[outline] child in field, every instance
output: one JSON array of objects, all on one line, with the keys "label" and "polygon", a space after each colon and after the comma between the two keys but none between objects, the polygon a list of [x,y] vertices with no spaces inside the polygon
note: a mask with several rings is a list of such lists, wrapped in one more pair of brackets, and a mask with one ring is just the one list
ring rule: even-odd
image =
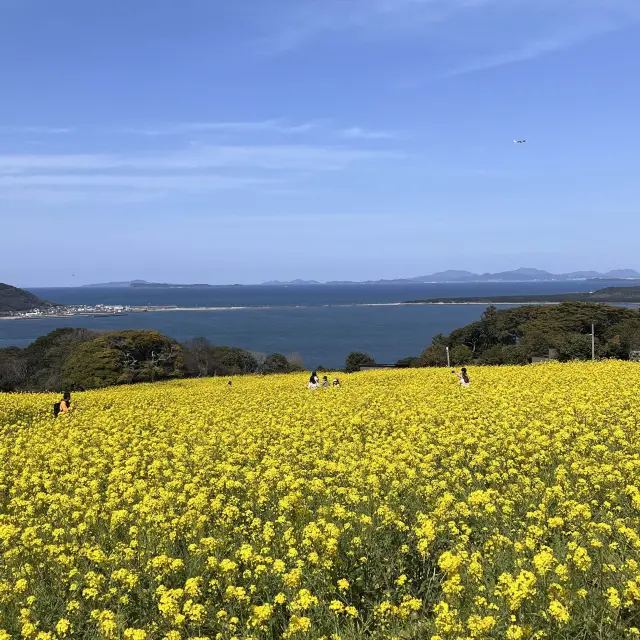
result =
[{"label": "child in field", "polygon": [[329,388],[329,383],[328,378],[325,374],[323,377],[322,387],[325,388]]}]

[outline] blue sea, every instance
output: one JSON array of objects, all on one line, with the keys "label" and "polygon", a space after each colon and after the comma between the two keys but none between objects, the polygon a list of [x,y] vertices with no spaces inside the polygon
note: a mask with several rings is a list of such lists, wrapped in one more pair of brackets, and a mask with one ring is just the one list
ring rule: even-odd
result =
[{"label": "blue sea", "polygon": [[446,333],[479,319],[485,307],[481,305],[371,306],[360,305],[401,303],[408,300],[447,297],[518,295],[587,291],[604,287],[608,283],[578,282],[538,282],[533,283],[395,284],[378,285],[232,286],[207,289],[121,289],[65,288],[30,289],[37,297],[63,304],[97,304],[227,308],[215,311],[180,311],[135,313],[120,317],[10,320],[0,321],[0,347],[23,346],[59,327],[70,326],[106,331],[125,329],[155,329],[181,342],[202,335],[215,344],[234,346],[265,353],[301,354],[306,367],[342,367],[349,351],[365,351],[381,363],[392,363],[403,357],[419,355],[437,333]]}]

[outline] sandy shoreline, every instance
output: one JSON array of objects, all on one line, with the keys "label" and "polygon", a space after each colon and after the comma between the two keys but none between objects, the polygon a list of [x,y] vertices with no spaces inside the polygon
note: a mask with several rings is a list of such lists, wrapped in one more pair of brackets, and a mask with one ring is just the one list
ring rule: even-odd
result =
[{"label": "sandy shoreline", "polygon": [[[199,307],[132,307],[121,313],[103,314],[94,315],[85,313],[33,316],[0,316],[0,320],[24,320],[59,319],[109,317],[119,317],[133,314],[148,313],[181,312],[218,312],[241,311],[287,310],[304,309],[348,308],[365,307],[442,306],[482,306],[511,307],[557,305],[562,304],[562,301],[509,302],[479,301],[436,301],[432,302],[426,301],[423,302],[362,303],[301,305],[273,305],[251,306]],[[638,307],[640,303],[626,302],[620,302],[611,304]]]},{"label": "sandy shoreline", "polygon": [[94,316],[86,313],[31,316],[0,316],[0,320],[26,320],[59,319],[109,317],[119,317],[132,314],[147,313],[180,312],[210,312],[282,310],[305,309],[338,308],[371,307],[429,306],[479,306],[515,306],[555,304],[561,304],[557,302],[513,303],[495,302],[405,302],[383,303],[358,303],[315,305],[273,305],[251,306],[201,307],[137,307],[129,309],[122,313],[105,314]]}]

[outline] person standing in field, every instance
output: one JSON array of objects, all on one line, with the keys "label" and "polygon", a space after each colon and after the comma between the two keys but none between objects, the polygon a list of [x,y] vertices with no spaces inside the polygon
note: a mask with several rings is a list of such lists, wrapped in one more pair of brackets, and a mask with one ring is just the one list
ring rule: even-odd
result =
[{"label": "person standing in field", "polygon": [[329,388],[329,383],[328,378],[325,374],[323,377],[322,387],[325,388]]},{"label": "person standing in field", "polygon": [[471,383],[469,377],[467,373],[467,370],[464,366],[459,373],[455,371],[451,372],[453,373],[457,376],[458,376],[460,383],[461,386],[465,387],[469,387]]},{"label": "person standing in field", "polygon": [[309,380],[308,387],[310,389],[315,389],[319,388],[320,385],[318,376],[316,371],[314,370],[311,375]]}]

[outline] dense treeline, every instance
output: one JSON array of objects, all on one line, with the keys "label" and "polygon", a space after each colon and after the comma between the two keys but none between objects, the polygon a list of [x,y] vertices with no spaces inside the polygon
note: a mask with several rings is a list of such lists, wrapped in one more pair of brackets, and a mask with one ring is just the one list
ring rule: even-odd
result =
[{"label": "dense treeline", "polygon": [[[181,344],[155,331],[122,331],[102,334],[85,329],[63,328],[43,336],[24,349],[13,347],[0,349],[0,391],[59,391],[191,377],[286,373],[304,370],[300,355],[258,354],[233,347],[214,345],[204,338],[197,338]],[[488,365],[527,364],[535,357],[546,356],[554,349],[560,361],[591,359],[591,324],[595,324],[595,351],[598,358],[628,359],[631,351],[640,350],[640,310],[589,303],[568,302],[555,306],[528,306],[502,310],[489,306],[479,321],[454,331],[447,336],[439,333],[420,356],[405,358],[396,363],[401,367],[446,366],[448,346],[451,365],[480,364]],[[374,359],[366,353],[352,352],[346,358],[345,371],[350,373],[375,364]]]},{"label": "dense treeline", "polygon": [[284,373],[302,370],[301,358],[295,354],[286,358],[283,354],[256,354],[237,348],[213,345],[203,337],[181,344],[155,331],[137,330],[100,333],[84,329],[62,328],[39,338],[24,349],[13,347],[0,349],[0,391],[55,391],[100,388],[106,386],[192,377]]},{"label": "dense treeline", "polygon": [[636,310],[593,303],[568,302],[555,306],[529,306],[498,310],[492,306],[488,307],[480,320],[462,328],[455,330],[447,336],[440,334],[434,337],[430,346],[418,357],[399,361],[406,366],[447,366],[446,347],[450,348],[451,365],[476,364],[494,365],[511,364],[528,364],[533,358],[547,356],[550,350],[555,350],[559,361],[584,360],[591,358],[591,325],[595,325],[595,350],[597,358],[611,358],[627,360],[632,350],[640,350],[640,311]]}]

